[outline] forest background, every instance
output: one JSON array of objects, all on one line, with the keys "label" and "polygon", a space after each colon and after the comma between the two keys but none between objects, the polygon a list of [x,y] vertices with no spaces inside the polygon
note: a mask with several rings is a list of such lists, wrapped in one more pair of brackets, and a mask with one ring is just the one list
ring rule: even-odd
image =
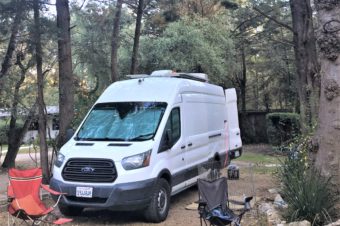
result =
[{"label": "forest background", "polygon": [[[334,176],[335,183],[340,183],[340,145],[337,141],[340,134],[340,110],[336,107],[340,99],[339,95],[340,11],[340,2],[325,0],[247,0],[224,1],[216,0],[102,0],[98,1],[90,0],[79,1],[58,0],[54,2],[46,0],[1,0],[0,5],[0,108],[9,110],[11,114],[10,118],[1,124],[8,144],[8,151],[2,167],[7,168],[15,165],[15,159],[24,135],[33,120],[37,120],[39,125],[39,143],[42,167],[46,181],[49,176],[52,159],[48,159],[47,151],[52,142],[55,152],[66,142],[67,129],[77,127],[90,107],[105,88],[115,81],[125,79],[127,74],[144,73],[148,74],[155,70],[168,69],[185,72],[202,72],[208,74],[211,82],[227,88],[235,87],[238,93],[240,112],[255,111],[283,111],[297,114],[299,119],[299,133],[310,137],[310,151],[314,153],[314,161],[325,174]],[[46,128],[46,106],[59,105],[59,137],[55,142],[49,140]]]}]

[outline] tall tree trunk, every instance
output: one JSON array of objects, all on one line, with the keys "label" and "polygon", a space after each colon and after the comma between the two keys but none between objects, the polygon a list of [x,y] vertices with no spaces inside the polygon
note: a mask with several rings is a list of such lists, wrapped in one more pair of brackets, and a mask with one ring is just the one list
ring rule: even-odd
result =
[{"label": "tall tree trunk", "polygon": [[18,0],[16,6],[16,13],[12,26],[11,30],[11,34],[8,45],[6,53],[1,66],[0,75],[0,95],[3,87],[3,78],[10,68],[11,66],[11,60],[16,47],[16,42],[19,29],[23,15],[23,11],[24,1],[20,0]]},{"label": "tall tree trunk", "polygon": [[40,162],[43,173],[43,179],[44,183],[48,183],[50,175],[49,171],[48,162],[48,148],[46,138],[46,114],[45,107],[43,90],[44,82],[44,77],[42,69],[42,49],[41,42],[40,19],[40,14],[39,10],[40,6],[39,0],[34,0],[33,3],[34,13],[34,17],[35,31],[34,31],[36,55],[37,82],[38,92],[38,123],[39,142],[40,154]]},{"label": "tall tree trunk", "polygon": [[62,145],[66,143],[67,139],[66,132],[71,127],[71,123],[74,115],[74,88],[72,70],[71,47],[70,24],[69,4],[68,0],[57,0],[56,3],[57,18],[58,36],[58,48],[59,70],[59,132],[57,147],[61,148]]},{"label": "tall tree trunk", "polygon": [[241,99],[241,111],[244,113],[246,110],[246,88],[247,74],[246,59],[245,52],[244,43],[241,43],[241,51],[242,69],[242,77],[240,80]]},{"label": "tall tree trunk", "polygon": [[23,66],[21,62],[21,56],[17,55],[17,63],[21,70],[21,75],[19,80],[16,84],[14,88],[14,92],[12,104],[10,123],[8,137],[8,150],[5,157],[2,167],[6,168],[15,167],[15,160],[21,144],[34,115],[35,111],[35,104],[28,114],[28,115],[22,128],[17,128],[16,122],[17,118],[17,113],[19,101],[19,90],[25,79],[26,73],[29,68],[30,68],[30,64],[26,67]]},{"label": "tall tree trunk", "polygon": [[130,74],[135,74],[136,72],[137,67],[138,63],[138,57],[139,45],[139,41],[141,33],[141,26],[142,18],[143,14],[144,0],[138,0],[137,16],[136,21],[135,33],[134,38],[134,42],[132,54],[131,63]]},{"label": "tall tree trunk", "polygon": [[117,55],[119,46],[119,42],[120,24],[121,12],[123,0],[117,0],[115,17],[114,18],[113,25],[113,29],[111,45],[111,81],[114,82],[117,80],[118,76],[118,60]]},{"label": "tall tree trunk", "polygon": [[[15,160],[19,150],[20,146],[20,144],[22,144],[24,136],[28,130],[29,126],[33,120],[36,112],[36,102],[32,107],[29,112],[28,115],[25,120],[23,127],[19,129],[19,128],[10,129],[9,135],[8,138],[8,151],[6,154],[4,161],[2,165],[3,168],[10,168],[15,166]],[[12,120],[12,115],[11,117],[11,122]]]},{"label": "tall tree trunk", "polygon": [[317,119],[318,104],[319,98],[319,87],[320,85],[318,81],[319,68],[319,64],[317,60],[316,47],[313,24],[312,12],[310,0],[290,0],[291,11],[292,15],[294,48],[295,56],[295,60],[298,78],[297,80],[300,105],[301,129],[303,134],[310,132],[313,125]]},{"label": "tall tree trunk", "polygon": [[340,183],[340,142],[339,144],[340,131],[340,56],[340,2],[338,1],[315,0],[315,4],[317,11],[317,15],[319,23],[319,27],[317,35],[317,40],[320,51],[321,73],[321,92],[319,113],[317,134],[318,146],[319,148],[316,155],[316,165],[321,169],[324,174],[333,176],[333,182],[339,189]]}]

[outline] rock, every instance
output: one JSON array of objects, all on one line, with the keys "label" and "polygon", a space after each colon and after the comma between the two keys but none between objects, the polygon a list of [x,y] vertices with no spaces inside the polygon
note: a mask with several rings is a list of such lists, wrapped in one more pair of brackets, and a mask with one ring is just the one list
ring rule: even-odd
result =
[{"label": "rock", "polygon": [[272,204],[268,203],[262,203],[258,206],[260,207],[258,208],[260,213],[264,214],[269,210],[273,208]]},{"label": "rock", "polygon": [[337,221],[326,225],[327,226],[340,226],[340,219],[338,220]]},{"label": "rock", "polygon": [[272,194],[278,194],[278,192],[279,194],[278,189],[274,188],[270,189],[268,189],[268,192]]},{"label": "rock", "polygon": [[197,211],[198,207],[198,203],[194,203],[196,202],[190,204],[185,207],[186,210],[193,210]]},{"label": "rock", "polygon": [[305,220],[304,221],[296,222],[292,222],[287,225],[289,226],[311,226],[311,223],[309,221]]},{"label": "rock", "polygon": [[282,223],[275,225],[278,226],[311,226],[311,223],[309,221],[305,220],[304,221],[294,222],[289,223],[281,222]]},{"label": "rock", "polygon": [[282,198],[280,194],[277,194],[274,200],[274,206],[280,208],[287,208],[288,206],[288,205]]},{"label": "rock", "polygon": [[281,218],[279,214],[275,208],[274,207],[272,203],[263,202],[265,203],[261,203],[258,207],[259,212],[262,214],[266,215],[267,219],[268,226],[272,226],[276,225],[281,222]]}]

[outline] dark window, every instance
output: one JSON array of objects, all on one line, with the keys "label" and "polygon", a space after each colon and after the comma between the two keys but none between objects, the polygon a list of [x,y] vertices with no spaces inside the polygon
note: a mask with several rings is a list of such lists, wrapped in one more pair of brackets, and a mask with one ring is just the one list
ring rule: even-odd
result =
[{"label": "dark window", "polygon": [[164,130],[165,132],[169,130],[171,131],[171,146],[175,144],[177,142],[181,135],[180,117],[180,109],[178,108],[174,108],[171,113],[166,124],[165,130]]},{"label": "dark window", "polygon": [[53,116],[52,123],[52,130],[59,130],[59,119],[56,115],[54,118]]},{"label": "dark window", "polygon": [[32,121],[28,129],[29,131],[33,131],[38,130],[39,126],[38,121]]}]

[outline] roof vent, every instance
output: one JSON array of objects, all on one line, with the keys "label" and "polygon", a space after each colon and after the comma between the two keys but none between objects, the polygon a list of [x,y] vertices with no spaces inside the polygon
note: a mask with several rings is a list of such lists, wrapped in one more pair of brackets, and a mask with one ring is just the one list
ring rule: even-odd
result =
[{"label": "roof vent", "polygon": [[153,71],[150,76],[168,76],[174,73],[172,70],[155,70],[157,71]]},{"label": "roof vent", "polygon": [[149,75],[145,74],[130,74],[132,75],[127,75],[125,76],[131,79],[144,78],[149,77]]}]

